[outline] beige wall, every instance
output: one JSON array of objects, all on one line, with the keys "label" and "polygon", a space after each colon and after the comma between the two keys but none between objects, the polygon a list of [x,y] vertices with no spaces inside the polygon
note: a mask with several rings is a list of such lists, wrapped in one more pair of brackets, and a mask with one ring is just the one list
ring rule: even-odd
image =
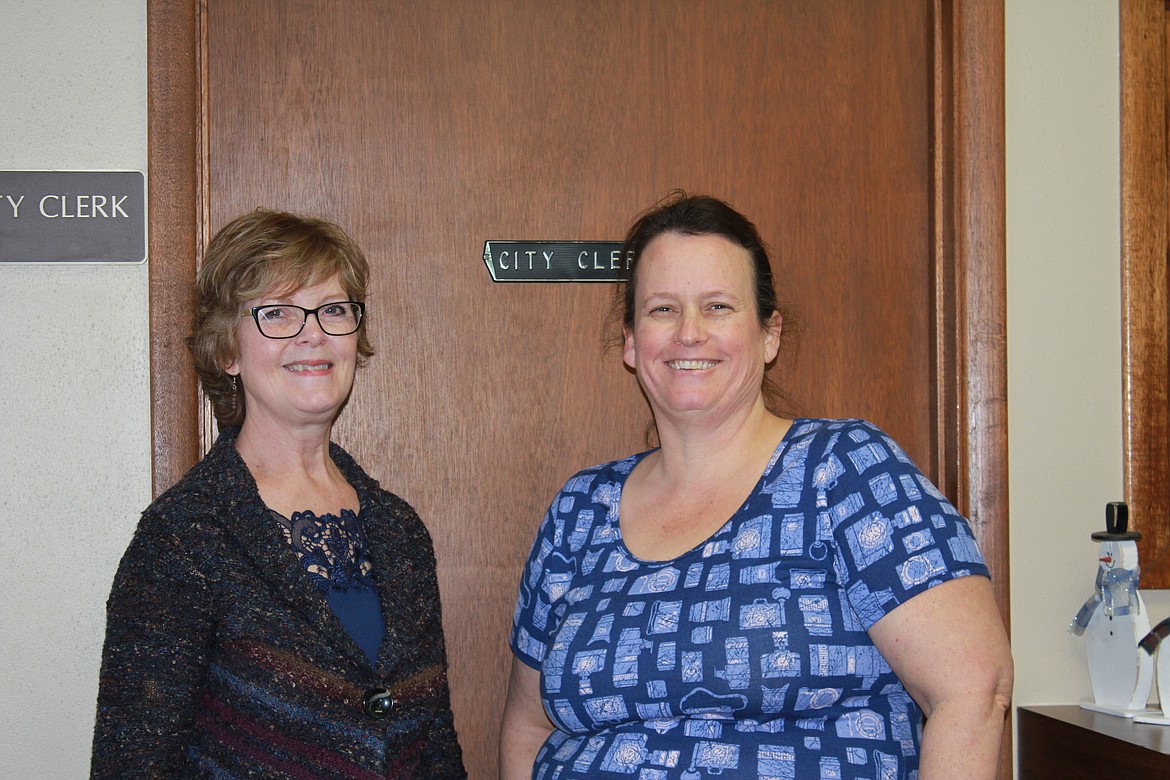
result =
[{"label": "beige wall", "polygon": [[[1017,662],[1016,703],[1072,702],[1089,695],[1082,642],[1066,633],[1065,626],[1092,586],[1096,550],[1088,535],[1102,523],[1103,503],[1122,497],[1119,327],[1116,0],[1007,0],[1007,136],[1010,479],[1012,528],[1013,640]],[[7,590],[0,613],[0,777],[77,778],[86,773],[106,591],[138,513],[150,498],[146,266],[0,266],[0,309],[6,320],[0,352],[6,380],[0,383],[0,546]],[[41,0],[0,0],[0,96],[0,169],[49,168],[146,170],[144,0]],[[23,328],[17,318],[33,302],[70,315],[54,326]],[[1154,618],[1170,615],[1170,592],[1145,592]]]},{"label": "beige wall", "polygon": [[[0,778],[74,778],[86,777],[106,595],[117,561],[150,494],[146,266],[0,266],[0,445],[0,565],[5,592],[0,602]],[[146,170],[145,0],[0,0],[0,169]],[[47,315],[49,323],[31,327],[33,313]]]},{"label": "beige wall", "polygon": [[[1007,0],[1006,56],[1009,438],[1012,604],[1012,639],[1017,668],[1015,704],[1066,703],[1090,698],[1083,640],[1066,633],[1067,625],[1093,587],[1098,550],[1089,533],[1103,529],[1105,502],[1123,499],[1119,247],[1119,152],[1117,0]],[[1153,623],[1170,614],[1170,591],[1143,591]]]}]

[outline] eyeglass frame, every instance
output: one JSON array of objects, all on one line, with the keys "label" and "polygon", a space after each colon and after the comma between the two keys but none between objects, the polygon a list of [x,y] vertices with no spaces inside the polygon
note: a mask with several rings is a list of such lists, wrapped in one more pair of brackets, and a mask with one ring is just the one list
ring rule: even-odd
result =
[{"label": "eyeglass frame", "polygon": [[[346,301],[336,301],[325,303],[313,309],[309,309],[293,304],[268,304],[251,307],[249,311],[241,315],[241,317],[250,315],[262,336],[269,339],[280,340],[295,338],[302,332],[307,322],[309,315],[313,315],[317,321],[318,326],[323,334],[333,337],[341,337],[351,335],[359,330],[364,319],[365,306],[364,302],[348,300]],[[296,309],[302,311],[303,315],[302,323],[296,332],[286,336],[271,336],[264,332],[259,319],[259,311],[268,308],[283,308]],[[351,331],[340,334],[328,333],[322,324],[318,314],[321,309],[338,305],[355,305],[358,311],[357,326]]]}]

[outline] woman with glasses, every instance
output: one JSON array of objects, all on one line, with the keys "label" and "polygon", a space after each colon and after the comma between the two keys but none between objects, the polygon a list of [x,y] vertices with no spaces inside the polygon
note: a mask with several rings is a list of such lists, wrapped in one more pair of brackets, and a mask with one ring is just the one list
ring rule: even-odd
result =
[{"label": "woman with glasses", "polygon": [[188,341],[203,388],[211,401],[221,434],[207,456],[145,511],[117,573],[110,596],[91,769],[92,777],[465,778],[450,706],[433,547],[414,509],[373,480],[329,437],[352,388],[355,372],[373,353],[364,323],[368,267],[361,249],[337,226],[320,219],[258,209],[225,225],[209,244],[198,276],[196,327]]}]

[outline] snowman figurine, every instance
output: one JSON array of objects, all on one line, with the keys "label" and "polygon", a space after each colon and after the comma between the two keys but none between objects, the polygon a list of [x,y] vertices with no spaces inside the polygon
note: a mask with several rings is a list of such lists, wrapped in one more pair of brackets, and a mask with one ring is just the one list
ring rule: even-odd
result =
[{"label": "snowman figurine", "polygon": [[1161,712],[1148,715],[1140,715],[1135,718],[1136,722],[1160,725],[1170,725],[1170,641],[1162,641],[1170,638],[1170,617],[1157,624],[1140,642],[1139,646],[1154,659]]},{"label": "snowman figurine", "polygon": [[1106,532],[1094,532],[1090,538],[1100,543],[1094,594],[1084,604],[1069,627],[1072,634],[1085,636],[1088,665],[1094,701],[1080,705],[1087,709],[1130,718],[1150,713],[1146,706],[1153,685],[1154,665],[1151,655],[1139,647],[1139,643],[1150,631],[1150,623],[1138,588],[1140,576],[1137,545],[1141,533],[1128,531],[1128,510],[1124,502],[1112,502],[1106,506]]}]

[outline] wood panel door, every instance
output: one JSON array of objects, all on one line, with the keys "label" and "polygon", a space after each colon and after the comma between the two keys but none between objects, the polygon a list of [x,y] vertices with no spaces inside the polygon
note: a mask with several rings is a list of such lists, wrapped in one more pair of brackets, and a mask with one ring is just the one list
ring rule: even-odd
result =
[{"label": "wood panel door", "polygon": [[[957,27],[1003,48],[994,3],[680,0],[668,1],[425,0],[336,3],[327,0],[192,2],[193,16],[166,46],[194,43],[196,68],[191,83],[163,69],[151,76],[153,97],[194,88],[198,137],[156,136],[172,118],[152,107],[152,233],[174,224],[152,247],[152,287],[158,312],[189,309],[190,264],[160,258],[180,246],[185,223],[195,258],[217,226],[245,210],[265,206],[322,214],[343,224],[366,250],[375,270],[368,320],[377,355],[359,377],[335,435],[377,479],[416,506],[435,539],[457,726],[473,778],[495,776],[495,743],[510,657],[507,636],[520,568],[548,500],[573,470],[644,448],[649,412],[618,351],[602,348],[602,325],[613,291],[608,284],[493,284],[482,259],[485,240],[619,240],[632,217],[674,188],[719,195],[754,218],[771,247],[780,296],[798,312],[786,325],[789,344],[772,370],[793,414],[867,417],[888,429],[973,519],[1006,603],[1006,491],[1002,479],[1002,305],[1002,191],[984,183],[1002,169],[1002,108],[996,106],[994,48],[988,88],[952,35]],[[160,490],[196,455],[192,440],[208,436],[208,424],[193,427],[194,395],[160,397],[160,381],[190,382],[159,333],[156,354],[156,479]],[[163,139],[195,162],[186,184],[162,183],[168,161],[156,159]],[[991,115],[956,127],[956,95],[990,97]],[[194,206],[187,221],[164,210],[157,187],[171,188]],[[180,15],[155,3],[152,31]]]}]

